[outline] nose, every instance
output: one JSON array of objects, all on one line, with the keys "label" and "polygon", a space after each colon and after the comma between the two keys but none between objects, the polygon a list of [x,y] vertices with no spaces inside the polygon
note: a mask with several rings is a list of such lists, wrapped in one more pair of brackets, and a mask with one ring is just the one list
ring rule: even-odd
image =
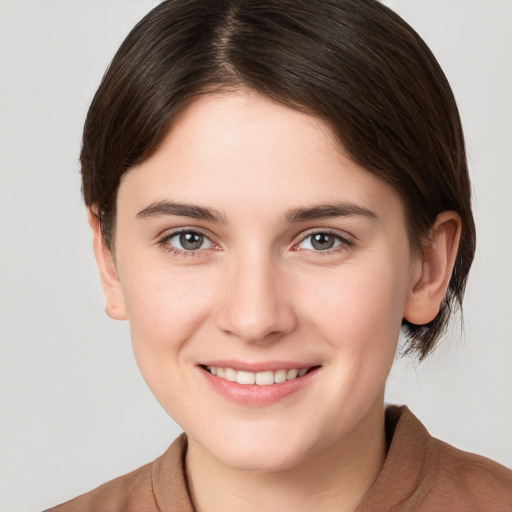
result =
[{"label": "nose", "polygon": [[276,340],[295,329],[297,322],[291,299],[284,284],[286,280],[280,271],[279,266],[269,257],[246,257],[240,256],[236,264],[230,267],[229,277],[222,293],[223,298],[217,318],[218,328],[248,343],[264,344]]}]

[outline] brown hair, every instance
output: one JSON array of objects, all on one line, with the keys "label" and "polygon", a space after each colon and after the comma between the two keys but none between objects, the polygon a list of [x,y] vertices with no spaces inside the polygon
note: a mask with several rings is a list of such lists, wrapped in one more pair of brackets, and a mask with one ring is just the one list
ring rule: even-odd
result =
[{"label": "brown hair", "polygon": [[456,103],[446,78],[430,50],[416,32],[397,15],[375,0],[168,0],[157,6],[134,27],[117,52],[93,100],[85,124],[81,157],[84,196],[86,204],[99,210],[105,242],[112,249],[115,230],[116,196],[121,176],[131,167],[147,159],[158,147],[178,113],[199,95],[228,88],[249,88],[290,107],[320,117],[330,126],[340,143],[355,161],[393,186],[399,193],[406,207],[409,235],[413,249],[420,250],[437,215],[446,209],[458,212],[462,220],[462,238],[446,298],[438,316],[427,325],[415,325],[403,320],[410,351],[417,351],[421,359],[431,350],[445,328],[454,303],[461,306],[468,272],[474,255],[475,229],[471,211],[470,188],[462,130]]}]

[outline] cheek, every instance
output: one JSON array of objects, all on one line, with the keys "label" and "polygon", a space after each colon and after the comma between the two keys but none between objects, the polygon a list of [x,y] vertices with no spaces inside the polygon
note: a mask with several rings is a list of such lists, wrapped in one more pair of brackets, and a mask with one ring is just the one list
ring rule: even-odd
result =
[{"label": "cheek", "polygon": [[320,326],[324,325],[326,332],[334,333],[338,332],[338,336],[331,336],[334,342],[348,348],[355,344],[360,348],[368,344],[374,347],[379,340],[393,339],[397,336],[400,329],[405,301],[405,283],[398,266],[395,268],[384,260],[376,265],[359,264],[345,267],[330,274],[322,291],[310,292],[319,281],[305,280],[301,289],[295,292],[296,297],[306,297],[302,307],[307,317]]},{"label": "cheek", "polygon": [[152,272],[145,272],[131,267],[127,280],[122,281],[129,321],[134,355],[142,375],[149,388],[165,410],[177,420],[187,414],[182,394],[184,388],[191,390],[191,373],[187,363],[186,348],[204,323],[211,305],[212,295],[211,290],[215,288],[204,283],[198,273],[169,271],[168,267],[149,266]]},{"label": "cheek", "polygon": [[163,355],[177,358],[180,354],[180,350],[192,337],[207,315],[211,306],[213,291],[216,286],[213,279],[205,279],[201,271],[191,272],[187,269],[170,270],[168,266],[149,265],[149,272],[132,267],[126,274],[130,278],[122,281],[135,355],[142,371],[143,361],[154,365],[163,364]]},{"label": "cheek", "polygon": [[[384,253],[371,264],[367,261],[347,266],[332,273],[323,293],[309,294],[309,301],[303,304],[304,317],[309,319],[311,332],[318,334],[331,346],[336,370],[336,388],[342,393],[350,392],[351,398],[346,401],[353,405],[369,403],[383,388],[394,359],[402,321],[406,287],[404,272],[407,267],[403,262],[393,262],[393,256],[387,257]],[[312,281],[296,292],[296,296],[301,297],[307,296],[305,290],[315,284]]]}]

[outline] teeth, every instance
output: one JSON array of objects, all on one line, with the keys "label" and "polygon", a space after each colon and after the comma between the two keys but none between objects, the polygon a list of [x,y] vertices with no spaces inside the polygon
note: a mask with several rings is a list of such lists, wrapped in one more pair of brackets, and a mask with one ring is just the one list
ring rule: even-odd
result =
[{"label": "teeth", "polygon": [[237,374],[237,379],[236,379],[239,384],[254,384],[255,382],[255,374],[251,372],[242,371],[238,371]]},{"label": "teeth", "polygon": [[277,383],[281,383],[286,381],[287,373],[287,371],[283,369],[284,370],[279,370],[275,372],[274,377],[274,382]]},{"label": "teeth", "polygon": [[291,369],[287,371],[287,377],[286,375],[287,380],[291,380],[297,377],[298,375],[298,370],[296,369]]},{"label": "teeth", "polygon": [[234,369],[228,368],[226,368],[224,372],[224,379],[227,380],[231,382],[236,382],[237,380],[237,373]]},{"label": "teeth", "polygon": [[210,366],[206,366],[207,370],[213,375],[231,382],[236,382],[240,384],[248,385],[255,384],[264,386],[276,383],[282,383],[288,380],[292,380],[296,378],[304,376],[310,368],[290,369],[289,370],[283,369],[275,371],[249,372],[245,371],[237,371],[231,368],[226,368]]},{"label": "teeth", "polygon": [[260,372],[256,373],[255,379],[255,383],[259,385],[269,385],[274,384],[274,372],[272,371],[263,371],[265,372]]}]

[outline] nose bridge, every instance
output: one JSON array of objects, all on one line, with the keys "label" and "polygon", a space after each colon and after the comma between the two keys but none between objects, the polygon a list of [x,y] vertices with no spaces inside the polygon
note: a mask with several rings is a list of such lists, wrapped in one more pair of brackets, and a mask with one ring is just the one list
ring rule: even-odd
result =
[{"label": "nose bridge", "polygon": [[219,325],[221,329],[234,335],[247,342],[256,343],[275,338],[292,330],[295,324],[295,316],[290,302],[286,297],[286,291],[282,288],[283,282],[282,270],[279,264],[269,251],[259,251],[242,251],[231,260],[229,276],[219,316]]}]

